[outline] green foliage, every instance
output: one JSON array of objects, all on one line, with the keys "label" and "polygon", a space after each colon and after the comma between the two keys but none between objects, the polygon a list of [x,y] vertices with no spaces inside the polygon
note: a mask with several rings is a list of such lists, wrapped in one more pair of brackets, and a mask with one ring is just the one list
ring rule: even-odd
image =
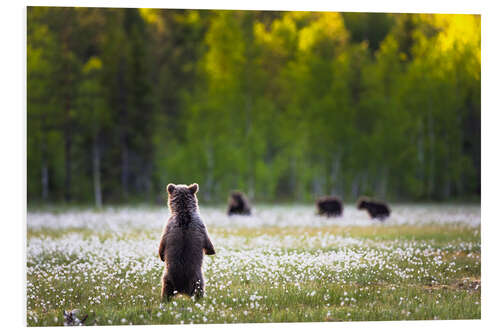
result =
[{"label": "green foliage", "polygon": [[472,15],[451,15],[226,11],[28,7],[28,200],[98,202],[101,195],[104,202],[161,201],[166,183],[200,183],[200,200],[222,202],[231,189],[242,189],[255,201],[310,200],[322,194],[336,194],[351,201],[363,194],[394,200],[448,200],[480,197],[480,17]]}]

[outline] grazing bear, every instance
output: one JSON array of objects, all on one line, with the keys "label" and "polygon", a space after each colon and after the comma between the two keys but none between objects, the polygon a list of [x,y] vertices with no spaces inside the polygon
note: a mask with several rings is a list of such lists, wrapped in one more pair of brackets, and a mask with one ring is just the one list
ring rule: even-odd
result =
[{"label": "grazing bear", "polygon": [[171,215],[164,229],[159,247],[159,256],[165,263],[165,268],[162,280],[162,290],[161,295],[162,299],[170,300],[175,292],[186,294],[198,298],[204,295],[204,283],[202,271],[203,254],[214,255],[215,251],[199,213],[197,198],[198,184],[193,184],[189,186],[169,184],[167,188],[168,196],[168,203]]},{"label": "grazing bear", "polygon": [[357,208],[360,209],[366,209],[368,212],[371,218],[379,219],[383,221],[384,219],[388,218],[390,214],[390,210],[387,204],[382,202],[376,201],[365,197],[361,197],[358,201]]},{"label": "grazing bear", "polygon": [[317,212],[320,215],[325,215],[328,217],[334,217],[341,216],[343,212],[343,205],[341,199],[334,196],[327,196],[319,198],[316,202]]},{"label": "grazing bear", "polygon": [[239,214],[240,215],[250,215],[251,213],[251,208],[249,203],[245,195],[241,192],[237,191],[233,191],[230,196],[229,199],[229,203],[227,213],[229,215]]}]

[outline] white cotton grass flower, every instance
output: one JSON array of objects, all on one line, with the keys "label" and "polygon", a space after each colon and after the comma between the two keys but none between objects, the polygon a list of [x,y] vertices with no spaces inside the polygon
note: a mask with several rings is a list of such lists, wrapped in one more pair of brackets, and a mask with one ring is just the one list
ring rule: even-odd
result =
[{"label": "white cotton grass flower", "polygon": [[[205,298],[201,301],[177,296],[172,302],[162,303],[151,313],[141,318],[141,324],[169,320],[174,322],[199,323],[208,322],[243,322],[250,313],[269,313],[272,308],[281,306],[255,286],[266,285],[271,291],[286,295],[299,295],[317,298],[325,306],[340,306],[347,310],[357,306],[368,291],[375,297],[380,298],[381,290],[376,284],[367,284],[371,287],[353,289],[348,286],[359,272],[370,272],[370,280],[387,279],[401,282],[442,283],[446,273],[457,269],[457,259],[447,260],[448,253],[466,253],[470,268],[476,269],[480,264],[481,255],[476,253],[480,243],[476,241],[461,240],[440,247],[428,240],[395,239],[389,240],[356,237],[321,230],[317,232],[285,232],[288,227],[299,228],[359,225],[374,225],[372,221],[348,206],[344,217],[337,219],[318,218],[310,208],[257,207],[254,217],[228,217],[215,208],[202,209],[203,217],[217,251],[217,256],[206,257],[203,264],[206,286]],[[55,309],[68,308],[82,292],[81,286],[88,286],[88,309],[105,306],[111,302],[118,302],[120,307],[149,308],[160,294],[163,265],[157,254],[158,238],[168,214],[167,209],[118,208],[104,210],[103,214],[89,211],[71,211],[60,213],[28,212],[28,228],[30,232],[38,230],[58,230],[57,237],[34,233],[27,241],[27,280],[28,320],[30,326],[45,319],[42,312],[32,313],[33,309]],[[437,225],[459,223],[464,226],[473,226],[480,221],[480,210],[474,207],[440,210],[431,206],[428,211],[417,207],[413,211],[417,217],[406,216],[397,209],[412,209],[405,206],[394,206],[394,215],[383,225],[416,224],[434,218]],[[334,291],[310,288],[310,285],[322,285],[321,282],[341,287]],[[126,318],[106,319],[98,324],[129,324]],[[267,233],[258,228],[267,227],[285,228],[283,232]],[[257,231],[249,237],[239,232],[239,227]],[[248,283],[250,289],[238,290],[235,286],[240,283]],[[92,231],[89,235],[79,232],[74,228],[85,228]],[[479,283],[470,286],[470,293],[481,289]],[[60,287],[68,281],[75,281],[68,289]],[[394,292],[400,284],[396,282],[388,288]],[[406,305],[410,300],[400,297],[399,302]],[[242,312],[232,311],[244,307]],[[422,302],[411,297],[412,302]],[[119,298],[126,291],[127,297]]]},{"label": "white cotton grass flower", "polygon": [[[28,227],[33,230],[43,228],[57,229],[74,228],[87,228],[97,231],[122,231],[124,228],[142,230],[152,229],[160,231],[169,213],[166,207],[158,208],[106,208],[102,211],[83,210],[70,210],[56,214],[51,212],[35,211],[29,211],[27,217]],[[283,227],[306,227],[338,225],[343,226],[371,226],[373,222],[364,211],[357,210],[354,205],[346,205],[342,218],[332,219],[316,216],[313,208],[308,205],[297,205],[292,208],[284,206],[255,206],[253,216],[227,216],[224,210],[219,208],[207,207],[202,207],[202,215],[207,226],[214,227],[228,227],[232,228],[245,227],[256,228],[268,226]],[[480,226],[480,206],[430,205],[405,205],[393,204],[391,216],[383,223],[387,225],[413,225],[429,223],[446,225],[459,223],[471,226]]]}]

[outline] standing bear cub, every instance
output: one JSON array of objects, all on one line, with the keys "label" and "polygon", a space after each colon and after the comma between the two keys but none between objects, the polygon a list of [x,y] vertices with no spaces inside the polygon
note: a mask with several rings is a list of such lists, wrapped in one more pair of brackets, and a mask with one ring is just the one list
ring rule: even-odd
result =
[{"label": "standing bear cub", "polygon": [[237,191],[234,191],[230,193],[229,202],[227,212],[228,215],[251,215],[251,207],[248,200],[245,195],[241,192]]},{"label": "standing bear cub", "polygon": [[190,186],[169,184],[167,188],[168,196],[168,203],[171,215],[164,229],[159,247],[159,256],[165,263],[165,268],[162,280],[162,290],[161,294],[162,300],[169,300],[177,292],[198,298],[204,295],[204,283],[202,269],[203,254],[214,255],[215,251],[199,213],[197,198],[198,184],[194,183]]}]

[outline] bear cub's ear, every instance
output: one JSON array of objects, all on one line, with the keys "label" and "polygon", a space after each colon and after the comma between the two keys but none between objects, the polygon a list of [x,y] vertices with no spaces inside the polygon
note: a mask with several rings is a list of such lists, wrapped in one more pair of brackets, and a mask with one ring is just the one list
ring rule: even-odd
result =
[{"label": "bear cub's ear", "polygon": [[198,190],[198,184],[196,183],[191,184],[188,188],[189,190],[192,194],[196,194]]},{"label": "bear cub's ear", "polygon": [[167,185],[166,189],[169,194],[172,194],[175,189],[176,188],[174,184],[171,183]]}]

